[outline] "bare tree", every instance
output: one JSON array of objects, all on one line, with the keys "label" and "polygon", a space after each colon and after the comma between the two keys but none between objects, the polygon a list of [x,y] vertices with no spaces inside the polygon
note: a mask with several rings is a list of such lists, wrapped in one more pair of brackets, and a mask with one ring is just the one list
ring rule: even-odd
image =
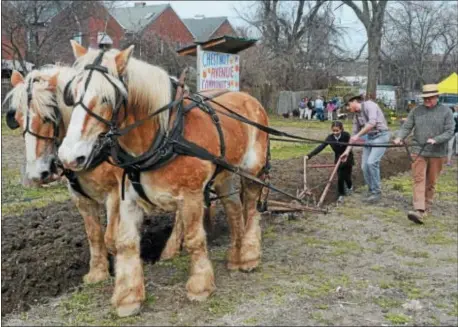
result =
[{"label": "bare tree", "polygon": [[[23,71],[27,71],[25,61],[33,62],[36,66],[67,58],[72,58],[68,41],[78,35],[83,40],[88,34],[88,18],[96,17],[107,22],[109,18],[102,1],[2,1],[2,33],[3,37],[2,44],[3,49],[19,62]],[[107,5],[112,5],[117,2],[113,1]]]},{"label": "bare tree", "polygon": [[[264,78],[259,81],[274,80],[282,89],[294,90],[312,87],[326,87],[329,82],[334,67],[340,58],[340,53],[345,52],[338,46],[338,40],[341,36],[341,32],[336,23],[331,2],[323,1],[281,1],[271,0],[269,1],[255,2],[251,8],[240,8],[236,9],[240,18],[249,24],[261,37],[260,44],[256,50],[245,52],[242,58],[242,68],[244,72],[244,81],[250,84],[260,84],[250,77],[263,75],[255,71],[260,69],[266,73]],[[253,59],[246,57],[250,55],[255,55]],[[248,64],[253,61],[253,68]]]},{"label": "bare tree", "polygon": [[368,40],[368,77],[366,95],[375,99],[378,75],[380,67],[380,53],[383,33],[384,19],[386,8],[388,1],[382,0],[378,1],[374,0],[363,0],[362,3],[363,10],[352,0],[342,0],[342,2],[352,8],[358,18],[363,24],[365,28]]},{"label": "bare tree", "polygon": [[397,1],[392,10],[387,13],[386,29],[384,39],[384,46],[382,50],[383,59],[392,69],[392,74],[403,88],[408,89],[420,88],[423,83],[436,82],[441,78],[449,74],[454,68],[451,64],[458,45],[458,4],[445,1],[434,2],[412,1]]}]

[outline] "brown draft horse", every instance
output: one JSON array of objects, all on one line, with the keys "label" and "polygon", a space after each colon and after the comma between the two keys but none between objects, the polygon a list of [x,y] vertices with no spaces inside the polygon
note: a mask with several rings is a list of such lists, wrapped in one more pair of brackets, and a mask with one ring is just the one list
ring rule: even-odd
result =
[{"label": "brown draft horse", "polygon": [[[59,156],[64,166],[76,171],[81,170],[97,143],[100,135],[108,131],[109,127],[98,119],[111,120],[116,107],[121,108],[117,124],[122,128],[146,117],[171,101],[171,89],[169,75],[162,69],[130,57],[134,46],[122,51],[113,49],[104,53],[98,50],[86,49],[76,43],[71,43],[77,59],[74,66],[81,71],[72,86],[72,92],[76,102],[67,134],[59,150]],[[184,244],[191,257],[190,277],[186,285],[188,298],[192,300],[205,300],[215,289],[213,268],[208,257],[205,233],[203,226],[204,200],[204,189],[217,168],[213,163],[192,156],[180,155],[161,168],[140,173],[140,182],[149,201],[163,209],[176,211],[176,228],[182,228],[184,233]],[[128,316],[138,312],[145,297],[143,269],[139,254],[139,228],[143,217],[142,208],[148,210],[150,204],[143,200],[134,189],[131,182],[127,181],[125,187],[125,197],[120,206],[120,219],[116,241],[116,280],[112,303],[116,308],[119,316]],[[255,206],[263,187],[242,177],[242,194],[222,198],[231,230],[231,244],[228,254],[228,268],[250,271],[259,265],[261,253],[260,215]],[[255,175],[261,172],[267,161],[268,135],[254,127],[221,115],[220,122],[223,131],[227,161]],[[209,115],[198,109],[193,109],[186,114],[183,134],[185,139],[195,143],[218,157],[220,151],[220,142],[218,133]],[[166,132],[169,122],[169,112],[165,111],[135,128],[118,140],[123,150],[134,156],[138,156],[148,150],[160,131]],[[268,125],[268,117],[262,105],[253,97],[243,92],[230,92],[219,96],[215,100],[251,120],[263,125]],[[235,175],[224,170],[216,176],[214,187],[218,195],[232,194],[235,187]],[[127,107],[118,107],[120,92],[127,100]],[[94,62],[97,57],[99,61],[98,69],[87,70]],[[221,106],[214,105],[215,109],[225,111]],[[190,101],[185,101],[184,106],[189,105]]]},{"label": "brown draft horse", "polygon": [[[57,146],[62,140],[66,134],[70,119],[72,107],[66,105],[63,99],[63,93],[66,85],[76,74],[76,70],[70,67],[49,65],[37,70],[32,71],[24,78],[18,71],[13,71],[11,81],[13,88],[6,97],[5,101],[10,100],[10,108],[7,115],[7,125],[13,129],[21,127],[24,132],[24,137],[26,152],[26,165],[23,180],[25,186],[39,186],[52,182],[59,178],[53,166],[57,155]],[[84,283],[97,283],[109,277],[108,268],[107,253],[116,254],[115,239],[119,218],[119,187],[122,176],[122,170],[105,162],[92,169],[74,173],[85,195],[80,193],[68,185],[71,197],[84,220],[85,227],[88,238],[91,258],[89,272],[83,277]],[[160,258],[165,259],[173,257],[179,249],[181,235],[176,236],[173,232]],[[102,205],[105,205],[108,219],[107,227],[104,236],[99,217]]]}]

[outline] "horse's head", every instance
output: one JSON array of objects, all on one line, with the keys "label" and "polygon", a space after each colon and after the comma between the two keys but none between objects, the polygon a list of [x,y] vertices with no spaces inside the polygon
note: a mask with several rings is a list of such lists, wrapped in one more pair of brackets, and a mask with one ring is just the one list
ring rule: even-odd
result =
[{"label": "horse's head", "polygon": [[19,72],[14,71],[11,77],[11,81],[13,88],[5,99],[10,100],[10,107],[7,114],[6,119],[8,127],[12,129],[22,128],[26,151],[26,164],[23,179],[25,185],[48,183],[56,178],[56,159],[57,145],[63,136],[62,129],[62,119],[56,103],[55,95],[58,73],[51,75],[35,70],[28,74],[25,79]]},{"label": "horse's head", "polygon": [[67,89],[64,95],[66,103],[74,106],[67,133],[59,150],[59,157],[65,167],[76,171],[84,169],[90,162],[98,143],[99,137],[105,134],[114,126],[118,126],[120,117],[119,113],[122,111],[127,97],[127,89],[122,79],[125,74],[126,68],[134,46],[122,51],[113,49],[107,52],[100,50],[88,50],[75,42],[71,42],[76,60],[74,66],[77,70],[78,74]]}]

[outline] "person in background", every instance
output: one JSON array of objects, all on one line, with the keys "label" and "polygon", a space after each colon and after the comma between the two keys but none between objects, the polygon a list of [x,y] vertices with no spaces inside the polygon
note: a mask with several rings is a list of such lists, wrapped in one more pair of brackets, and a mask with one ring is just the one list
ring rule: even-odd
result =
[{"label": "person in background", "polygon": [[310,120],[312,119],[315,113],[314,110],[314,101],[311,99],[313,99],[312,96],[309,100],[309,102],[307,104],[308,110],[309,108],[310,116]]},{"label": "person in background", "polygon": [[305,119],[305,115],[306,109],[307,100],[306,98],[302,98],[299,103],[299,110],[300,114],[299,115],[299,119]]},{"label": "person in background", "polygon": [[414,160],[412,164],[413,186],[413,204],[414,210],[409,211],[407,215],[408,219],[418,224],[423,224],[423,220],[431,209],[434,195],[436,181],[441,171],[447,152],[447,143],[454,134],[454,124],[453,115],[449,108],[438,103],[438,88],[436,84],[428,84],[423,86],[423,92],[421,96],[424,99],[423,104],[410,111],[406,121],[398,132],[393,142],[398,145],[402,144],[405,138],[413,131],[413,143],[417,145],[412,146],[411,150]]},{"label": "person in background", "polygon": [[[451,166],[452,164],[451,157],[452,159],[453,154],[458,155],[458,105],[455,105],[455,108],[451,107],[454,120],[455,123],[454,134],[450,140],[448,142],[447,166]],[[455,151],[454,148],[454,143],[455,145]]]},{"label": "person in background", "polygon": [[[353,135],[350,140],[350,144],[357,142],[362,138],[366,137],[366,141],[367,147],[363,147],[362,160],[362,169],[365,182],[368,187],[368,194],[363,200],[364,202],[375,203],[379,201],[381,197],[381,189],[380,162],[383,156],[386,151],[386,147],[372,147],[369,145],[387,144],[390,140],[390,135],[386,120],[380,107],[373,100],[364,101],[362,95],[347,95],[345,103],[348,105],[350,112],[354,113],[353,122]],[[351,150],[351,146],[349,146],[342,156],[342,160],[346,160]]]},{"label": "person in background", "polygon": [[[340,163],[338,170],[338,202],[342,203],[345,196],[351,194],[353,190],[352,177],[352,168],[354,164],[353,152],[350,151],[348,158],[344,163]],[[349,143],[351,135],[345,131],[342,122],[338,121],[334,121],[331,125],[332,133],[326,137],[325,142],[337,142]],[[330,145],[335,154],[334,163],[336,164],[341,155],[347,150],[347,145],[331,144]],[[323,143],[318,146],[306,156],[307,160],[320,153],[328,144]]]},{"label": "person in background", "polygon": [[327,104],[327,110],[328,120],[331,121],[333,120],[333,116],[335,108],[335,103],[333,101],[329,101]]},{"label": "person in background", "polygon": [[318,96],[316,100],[315,101],[315,108],[317,119],[321,121],[322,123],[324,120],[324,103],[322,98],[320,97],[322,96]]}]

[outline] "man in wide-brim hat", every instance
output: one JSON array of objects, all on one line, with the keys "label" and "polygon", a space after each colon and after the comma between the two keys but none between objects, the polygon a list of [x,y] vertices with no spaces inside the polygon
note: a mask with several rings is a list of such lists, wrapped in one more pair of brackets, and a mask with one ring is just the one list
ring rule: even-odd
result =
[{"label": "man in wide-brim hat", "polygon": [[438,88],[436,84],[428,84],[423,86],[423,92],[421,96],[423,99],[423,104],[410,111],[406,121],[398,132],[397,137],[394,141],[395,144],[401,144],[406,137],[413,131],[413,145],[411,151],[413,155],[412,171],[414,184],[413,187],[413,206],[414,210],[408,212],[408,219],[419,224],[423,224],[424,219],[431,208],[433,201],[436,181],[439,175],[447,153],[447,142],[452,138],[454,131],[454,121],[452,112],[449,108],[438,103]]},{"label": "man in wide-brim hat", "polygon": [[[363,198],[363,202],[375,203],[379,201],[381,197],[381,186],[380,163],[387,148],[380,145],[389,143],[390,139],[390,133],[383,112],[376,102],[369,100],[365,101],[362,95],[358,94],[351,94],[344,97],[345,104],[347,105],[350,112],[354,113],[353,122],[353,133],[349,143],[354,143],[364,137],[366,138],[366,145],[363,149],[361,165],[365,182],[368,188],[367,196]],[[342,160],[345,162],[352,148],[350,145],[342,155]],[[371,147],[371,145],[379,145],[375,147]]]}]

